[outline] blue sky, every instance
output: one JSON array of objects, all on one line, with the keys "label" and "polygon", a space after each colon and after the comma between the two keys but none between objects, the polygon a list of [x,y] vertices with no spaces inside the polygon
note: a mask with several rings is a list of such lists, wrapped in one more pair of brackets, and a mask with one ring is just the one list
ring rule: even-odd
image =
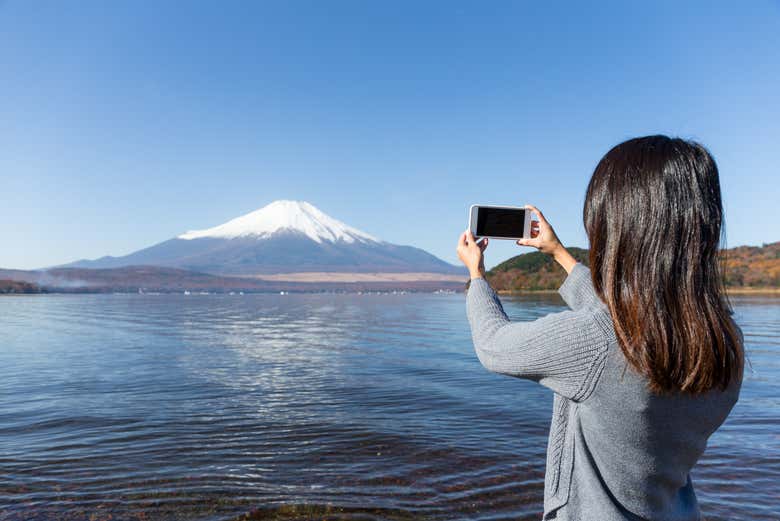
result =
[{"label": "blue sky", "polygon": [[[566,245],[587,246],[581,215],[584,191],[596,162],[613,145],[630,137],[661,132],[699,140],[711,149],[719,164],[725,204],[728,247],[780,240],[777,145],[780,141],[780,3],[776,1],[737,2],[544,2],[291,2],[54,2],[0,1],[0,230],[3,240],[0,267],[33,268],[84,258],[125,254],[192,229],[208,228],[282,198],[307,200],[335,217],[385,240],[421,247],[454,264],[457,235],[466,227],[466,210],[471,203],[534,204],[543,210]],[[488,267],[528,248],[493,243],[487,255]]]}]

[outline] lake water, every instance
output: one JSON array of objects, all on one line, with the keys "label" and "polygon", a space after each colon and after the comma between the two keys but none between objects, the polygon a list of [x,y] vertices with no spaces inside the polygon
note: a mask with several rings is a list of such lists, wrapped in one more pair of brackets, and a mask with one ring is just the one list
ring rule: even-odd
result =
[{"label": "lake water", "polygon": [[[114,520],[341,519],[540,519],[542,509],[544,461],[552,393],[535,384],[486,372],[473,354],[463,295],[407,294],[401,295],[58,295],[0,298],[0,519]],[[714,435],[692,477],[707,520],[780,518],[780,298],[733,297],[738,321],[745,331],[749,360],[741,398],[725,425]],[[557,295],[502,298],[511,318],[527,320],[565,308]]]}]

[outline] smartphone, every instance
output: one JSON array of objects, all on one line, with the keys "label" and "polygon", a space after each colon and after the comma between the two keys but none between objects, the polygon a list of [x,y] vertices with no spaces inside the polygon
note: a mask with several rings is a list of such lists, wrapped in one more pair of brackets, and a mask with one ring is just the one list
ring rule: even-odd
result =
[{"label": "smartphone", "polygon": [[523,207],[480,205],[475,204],[470,207],[469,216],[469,228],[474,236],[480,238],[485,237],[501,239],[531,238],[531,211]]}]

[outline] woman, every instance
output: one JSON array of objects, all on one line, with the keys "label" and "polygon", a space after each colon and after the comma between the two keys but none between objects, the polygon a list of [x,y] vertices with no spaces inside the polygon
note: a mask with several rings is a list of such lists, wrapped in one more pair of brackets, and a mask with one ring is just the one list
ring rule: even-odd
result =
[{"label": "woman", "polygon": [[629,140],[611,149],[597,165],[587,189],[583,217],[590,244],[589,269],[568,254],[543,214],[531,205],[539,220],[532,223],[532,238],[516,241],[551,255],[569,273],[558,291],[570,309],[528,322],[511,322],[484,276],[483,253],[488,244],[486,237],[477,243],[469,231],[460,236],[457,253],[472,275],[467,296],[467,312],[478,359],[491,371],[532,380],[554,390],[554,404],[548,444],[544,493],[544,520],[693,520],[701,518],[689,472],[705,449],[708,437],[721,425],[738,399],[743,370],[743,339],[726,298],[718,265],[718,249],[723,219],[717,166],[708,151],[699,144],[661,135]]}]

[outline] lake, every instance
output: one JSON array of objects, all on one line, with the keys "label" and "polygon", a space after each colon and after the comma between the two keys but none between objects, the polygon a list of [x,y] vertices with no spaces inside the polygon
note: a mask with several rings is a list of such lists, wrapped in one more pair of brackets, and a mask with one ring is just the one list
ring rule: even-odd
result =
[{"label": "lake", "polygon": [[[0,520],[69,520],[396,519],[541,519],[544,461],[553,394],[539,385],[485,371],[473,353],[463,294],[267,295],[53,295],[0,298]],[[709,447],[692,474],[703,513],[708,520],[780,518],[780,297],[731,297],[745,335],[748,358],[741,398],[725,425],[710,439]],[[508,315],[525,321],[566,308],[556,294],[502,297]]]}]

